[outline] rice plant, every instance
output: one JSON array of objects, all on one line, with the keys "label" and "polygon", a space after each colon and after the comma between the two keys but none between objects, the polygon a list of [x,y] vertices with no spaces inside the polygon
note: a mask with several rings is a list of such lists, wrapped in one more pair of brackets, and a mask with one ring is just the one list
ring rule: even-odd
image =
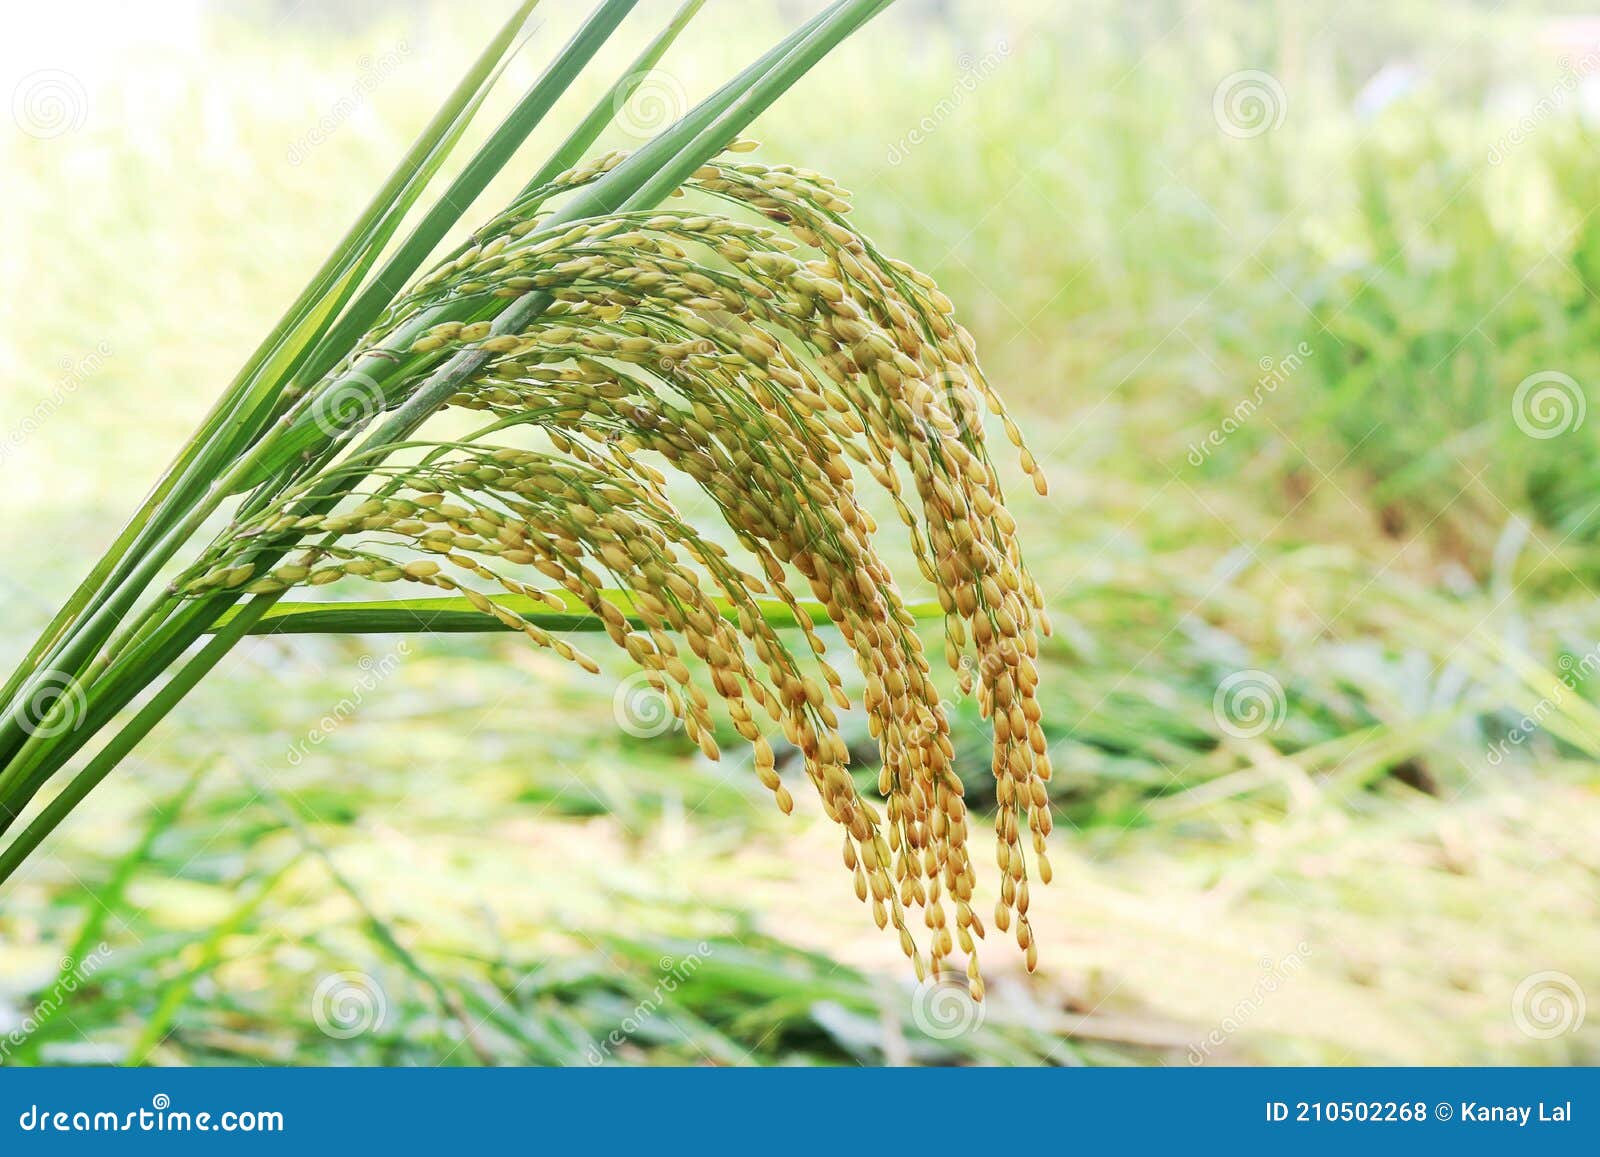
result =
[{"label": "rice plant", "polygon": [[[605,0],[409,232],[399,232],[481,105],[538,0],[523,0],[341,243],[240,372],[113,544],[6,682],[0,729],[0,881],[5,878],[245,635],[276,632],[502,629],[597,672],[568,634],[601,631],[643,669],[708,757],[716,758],[712,696],[752,749],[755,774],[786,813],[794,801],[778,774],[769,729],[795,748],[828,816],[842,827],[842,860],[881,929],[892,923],[920,978],[961,952],[974,999],[983,995],[967,821],[946,712],[916,621],[877,550],[860,486],[886,490],[941,605],[945,660],[993,723],[999,896],[994,921],[1036,963],[1027,911],[1030,872],[1048,883],[1049,763],[1036,695],[1038,638],[1049,631],[1040,593],[1026,570],[985,439],[984,411],[1004,429],[1041,494],[1045,481],[979,367],[971,338],[931,279],[881,251],[849,225],[849,195],[820,173],[756,160],[741,131],[826,53],[889,4],[887,0],[838,0],[637,151],[587,156],[635,81],[669,48],[703,2],[688,1],[504,210],[424,269],[471,204],[631,11],[635,0]],[[817,624],[833,624],[865,680],[863,705],[881,750],[880,806],[857,791],[837,713],[850,704]],[[728,551],[681,517],[668,496],[670,478],[695,483],[716,507],[740,550]],[[421,599],[293,601],[293,591],[349,580],[428,588]],[[430,420],[447,411],[476,412],[481,424],[462,436],[430,433]],[[907,914],[920,908],[928,933],[920,950]]]}]

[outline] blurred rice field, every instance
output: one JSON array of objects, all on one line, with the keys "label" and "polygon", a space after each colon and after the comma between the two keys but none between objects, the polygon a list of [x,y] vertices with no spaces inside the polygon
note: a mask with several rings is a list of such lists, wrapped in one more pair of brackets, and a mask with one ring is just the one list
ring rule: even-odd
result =
[{"label": "blurred rice field", "polygon": [[[256,641],[207,684],[99,792],[0,902],[0,1059],[8,1063],[703,1064],[1585,1064],[1600,1061],[1600,1029],[1583,1007],[1600,989],[1600,436],[1587,394],[1600,377],[1600,22],[1530,3],[902,2],[764,118],[762,155],[825,170],[857,194],[859,218],[886,249],[931,270],[958,305],[1053,485],[1042,501],[1011,476],[1017,514],[1054,622],[1043,686],[1056,775],[1055,883],[1032,897],[1042,968],[1032,979],[1004,943],[987,949],[992,992],[982,1011],[915,987],[897,947],[853,900],[829,823],[796,784],[797,816],[781,817],[738,758],[710,765],[677,730],[619,726],[620,661],[594,679],[503,639]],[[0,515],[0,661],[19,655],[431,111],[497,15],[491,5],[175,3],[155,17],[93,4],[52,4],[0,48],[12,96],[45,71],[65,102],[0,120]],[[627,148],[816,5],[711,2],[694,36],[608,143]],[[505,105],[585,10],[576,0],[546,0],[542,26],[497,95]],[[974,806],[986,805],[986,725],[957,702],[958,746]],[[857,720],[861,775],[875,782],[873,744]],[[644,0],[637,39],[670,7]],[[515,171],[483,198],[487,210],[521,183]]]}]

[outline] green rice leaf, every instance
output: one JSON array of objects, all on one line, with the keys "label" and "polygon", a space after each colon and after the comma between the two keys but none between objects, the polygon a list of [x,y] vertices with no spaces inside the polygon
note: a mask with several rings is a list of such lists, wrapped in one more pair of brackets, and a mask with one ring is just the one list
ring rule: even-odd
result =
[{"label": "green rice leaf", "polygon": [[[462,596],[436,596],[413,599],[336,602],[279,601],[246,630],[250,634],[454,633],[500,632],[512,629],[479,610]],[[551,592],[568,605],[562,610],[525,596],[507,595],[491,596],[490,601],[517,614],[545,630],[568,632],[599,631],[603,623],[575,597],[565,592]],[[762,615],[768,623],[778,627],[797,626],[797,618],[789,605],[779,600],[756,599]],[[827,626],[831,622],[822,603],[804,599],[798,606],[814,625]],[[936,602],[910,604],[907,609],[917,619],[935,619],[943,614]],[[604,591],[601,597],[628,611],[634,607],[629,593],[622,591]],[[737,608],[726,599],[716,599],[716,607],[729,620],[737,617]],[[224,630],[240,612],[236,606],[219,618],[212,631]],[[642,628],[644,621],[630,614],[630,622]]]}]

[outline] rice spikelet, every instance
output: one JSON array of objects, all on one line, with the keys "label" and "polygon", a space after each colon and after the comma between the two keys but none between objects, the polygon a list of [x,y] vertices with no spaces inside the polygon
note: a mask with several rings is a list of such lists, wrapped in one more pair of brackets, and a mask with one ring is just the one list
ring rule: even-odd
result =
[{"label": "rice spikelet", "polygon": [[[975,942],[986,932],[975,906],[966,809],[942,700],[914,622],[872,540],[877,529],[856,488],[867,478],[887,492],[944,611],[944,660],[993,724],[1000,893],[994,922],[1014,934],[1031,970],[1037,954],[1027,916],[1030,858],[1046,883],[1050,764],[1037,700],[1039,636],[1049,633],[1040,592],[1027,571],[985,439],[984,412],[995,415],[1041,495],[1045,479],[978,365],[972,340],[931,278],[881,253],[847,224],[848,194],[820,174],[731,155],[700,168],[687,187],[729,205],[729,212],[627,212],[545,231],[540,219],[549,198],[593,180],[622,159],[611,153],[535,191],[401,297],[365,345],[416,370],[470,349],[485,359],[447,404],[493,417],[492,429],[464,442],[437,443],[414,465],[319,463],[285,499],[229,528],[182,584],[187,595],[241,586],[258,593],[347,579],[413,583],[453,592],[562,657],[596,670],[592,659],[488,597],[502,591],[544,600],[557,587],[580,600],[661,691],[705,753],[714,758],[712,694],[753,749],[756,775],[786,813],[793,802],[778,775],[763,716],[797,749],[827,815],[843,829],[843,864],[880,927],[893,925],[920,978],[963,954],[975,999],[983,993]],[[799,609],[800,591],[822,602],[865,680],[864,707],[882,755],[878,802],[861,797],[850,775],[837,712],[850,703],[822,639],[801,612],[799,651],[764,619],[754,599],[769,594]],[[748,559],[742,563],[683,521],[666,494],[668,473],[691,478],[714,503]],[[496,332],[500,309],[532,292],[550,304],[521,332]],[[332,513],[305,513],[303,497],[342,471],[352,489]],[[489,441],[494,434],[532,428],[543,436],[540,450]],[[308,410],[362,360],[360,353],[299,401]],[[611,587],[630,592],[642,630],[601,593]],[[256,566],[320,535],[295,563]],[[367,419],[405,397],[380,395]],[[718,612],[717,595],[737,609],[732,620]],[[920,909],[926,940],[909,927]]]}]

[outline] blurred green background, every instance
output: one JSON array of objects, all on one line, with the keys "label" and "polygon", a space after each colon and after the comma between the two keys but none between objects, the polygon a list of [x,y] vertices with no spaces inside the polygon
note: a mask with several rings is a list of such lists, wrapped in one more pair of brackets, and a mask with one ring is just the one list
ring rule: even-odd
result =
[{"label": "blurred green background", "polygon": [[[597,679],[501,638],[258,641],[240,649],[69,822],[0,900],[0,1062],[165,1064],[1590,1063],[1600,1060],[1600,921],[1600,415],[1586,412],[1600,369],[1600,20],[1562,3],[901,0],[760,121],[761,157],[820,168],[856,193],[858,222],[886,248],[939,277],[1053,482],[1048,500],[1008,473],[1027,552],[1055,621],[1042,687],[1056,770],[1055,883],[1032,898],[1042,967],[1031,979],[1003,942],[987,950],[984,1011],[914,985],[897,947],[852,899],[830,826],[805,791],[786,820],[738,757],[708,764],[680,732],[639,722],[622,661]],[[11,117],[0,120],[0,662],[18,657],[503,16],[500,4],[393,0],[117,5],[70,0],[28,10],[0,48]],[[605,143],[630,148],[818,5],[713,0]],[[650,0],[527,155],[539,158],[671,10]],[[540,27],[496,94],[504,108],[588,6],[544,0]],[[974,801],[984,802],[986,728],[969,703],[957,703],[958,747]],[[516,164],[468,218],[497,208],[527,175]],[[864,721],[855,720],[863,777],[875,779]]]}]

